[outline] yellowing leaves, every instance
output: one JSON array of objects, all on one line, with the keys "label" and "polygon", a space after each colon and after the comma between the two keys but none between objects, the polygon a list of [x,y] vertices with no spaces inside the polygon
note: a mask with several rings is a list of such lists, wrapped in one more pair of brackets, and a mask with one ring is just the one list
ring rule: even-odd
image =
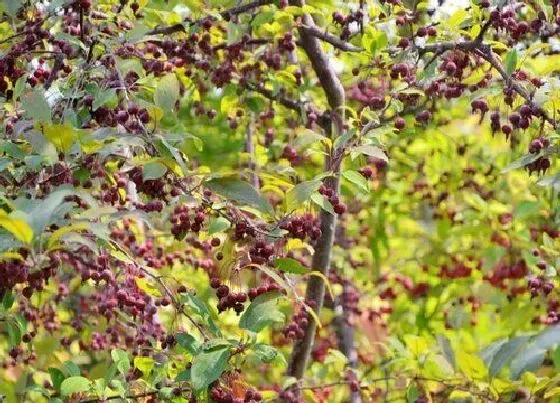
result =
[{"label": "yellowing leaves", "polygon": [[150,283],[147,279],[143,278],[135,278],[136,286],[137,284],[138,288],[145,292],[146,294],[157,297],[161,297],[163,295],[162,294],[158,288],[154,285]]},{"label": "yellowing leaves", "polygon": [[22,242],[26,244],[30,244],[33,238],[33,230],[30,226],[25,220],[18,218],[13,217],[2,210],[0,210],[0,226],[12,234],[16,238]]},{"label": "yellowing leaves", "polygon": [[478,356],[471,354],[466,353],[462,351],[457,351],[456,354],[457,363],[460,371],[466,376],[471,379],[483,379],[487,377],[488,371],[483,361]]},{"label": "yellowing leaves", "polygon": [[411,354],[413,354],[416,358],[424,354],[428,351],[428,344],[425,338],[419,336],[413,335],[404,335],[404,341],[407,347]]},{"label": "yellowing leaves", "polygon": [[457,11],[447,20],[447,24],[451,27],[457,27],[464,22],[467,17],[468,17],[468,12],[465,10],[461,9]]},{"label": "yellowing leaves", "polygon": [[69,124],[67,123],[62,125],[58,124],[49,125],[43,127],[43,133],[48,140],[60,151],[65,153],[69,151],[78,136],[77,131]]}]

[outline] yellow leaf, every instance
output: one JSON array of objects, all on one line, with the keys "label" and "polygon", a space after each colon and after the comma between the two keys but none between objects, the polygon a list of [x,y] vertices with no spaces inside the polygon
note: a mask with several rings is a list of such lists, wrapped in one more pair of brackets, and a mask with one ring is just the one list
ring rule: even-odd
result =
[{"label": "yellow leaf", "polygon": [[147,109],[151,118],[157,122],[158,122],[163,118],[164,114],[164,113],[163,109],[159,107],[154,105],[155,106],[148,106]]},{"label": "yellow leaf", "polygon": [[22,255],[16,252],[2,252],[4,253],[0,253],[0,261],[3,260],[14,259],[23,261],[24,259]]},{"label": "yellow leaf", "polygon": [[414,335],[404,335],[404,341],[408,349],[414,356],[418,357],[424,354],[428,351],[428,344],[426,340],[422,337]]},{"label": "yellow leaf", "polygon": [[50,238],[48,242],[48,249],[53,249],[58,243],[62,236],[69,232],[73,231],[75,232],[85,230],[89,228],[88,224],[83,223],[79,224],[71,225],[60,228],[53,233]]},{"label": "yellow leaf", "polygon": [[478,356],[471,354],[466,353],[462,351],[457,351],[456,356],[458,364],[460,371],[464,373],[468,377],[472,379],[482,379],[486,377],[488,372],[482,360]]},{"label": "yellow leaf", "polygon": [[26,221],[21,219],[13,218],[6,213],[2,210],[0,210],[0,227],[2,227],[12,234],[16,238],[26,244],[32,243],[33,235],[33,230]]},{"label": "yellow leaf", "polygon": [[494,380],[493,378],[491,385],[494,390],[499,394],[501,394],[514,391],[518,389],[518,386],[511,382],[506,380],[503,380],[496,378]]},{"label": "yellow leaf", "polygon": [[152,284],[149,283],[147,279],[143,278],[136,277],[135,280],[137,286],[143,291],[147,294],[153,296],[157,297],[161,297],[163,295],[162,294],[159,289]]},{"label": "yellow leaf", "polygon": [[480,24],[476,24],[472,26],[470,30],[470,35],[471,39],[475,39],[479,34],[481,32],[481,28]]},{"label": "yellow leaf", "polygon": [[555,387],[546,391],[545,395],[544,393],[544,398],[547,399],[554,397],[560,396],[560,387]]},{"label": "yellow leaf", "polygon": [[63,125],[56,124],[52,125],[44,126],[43,131],[46,138],[60,151],[64,152],[68,152],[77,138],[78,136],[76,130],[69,124],[67,123]]},{"label": "yellow leaf", "polygon": [[320,322],[320,320],[313,308],[312,308],[308,305],[304,303],[303,306],[306,311],[311,315],[315,322],[318,328],[322,328],[322,326]]},{"label": "yellow leaf", "polygon": [[468,15],[467,11],[466,11],[462,9],[456,11],[448,20],[447,22],[448,26],[455,27],[459,26],[467,17]]}]

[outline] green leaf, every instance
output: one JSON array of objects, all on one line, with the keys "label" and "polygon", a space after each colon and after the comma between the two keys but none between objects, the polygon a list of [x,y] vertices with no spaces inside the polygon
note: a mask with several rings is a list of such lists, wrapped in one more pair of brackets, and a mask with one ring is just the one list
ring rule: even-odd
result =
[{"label": "green leaf", "polygon": [[164,77],[158,82],[154,96],[154,100],[155,104],[164,110],[168,112],[173,110],[176,102],[179,98],[180,94],[179,89],[179,83],[177,79],[175,74],[169,74]]},{"label": "green leaf", "polygon": [[50,375],[52,384],[53,384],[54,389],[59,391],[61,385],[65,378],[65,377],[62,371],[56,368],[49,368],[48,371]]},{"label": "green leaf", "polygon": [[51,122],[51,108],[48,102],[45,97],[44,92],[37,88],[33,91],[27,93],[23,95],[21,100],[23,105],[23,109],[25,112],[26,117],[39,121],[47,122]]},{"label": "green leaf", "polygon": [[539,154],[528,154],[524,156],[513,162],[507,166],[502,170],[502,173],[506,173],[512,170],[520,168],[525,166],[533,162],[539,158]]},{"label": "green leaf", "polygon": [[264,110],[266,106],[266,102],[264,98],[260,96],[251,96],[253,97],[248,97],[245,99],[245,103],[249,109],[253,112],[260,112]]},{"label": "green leaf", "polygon": [[310,199],[324,210],[328,212],[333,215],[335,215],[334,209],[332,205],[328,199],[323,195],[317,192],[316,192],[311,195]]},{"label": "green leaf", "polygon": [[266,363],[270,363],[275,360],[279,353],[275,347],[265,344],[259,343],[252,346],[256,356],[258,357],[260,361]]},{"label": "green leaf", "polygon": [[208,234],[211,235],[215,233],[222,232],[223,232],[229,228],[230,228],[231,224],[228,220],[222,217],[218,217],[210,222],[208,229]]},{"label": "green leaf", "polygon": [[55,191],[51,192],[47,198],[41,201],[28,212],[28,216],[31,221],[31,225],[34,232],[38,234],[41,233],[47,224],[51,223],[57,216],[57,211],[62,210],[62,206],[64,205],[64,197],[72,195],[76,195],[88,203],[91,208],[94,209],[98,207],[98,203],[96,201],[89,193],[69,187],[60,187]]},{"label": "green leaf", "polygon": [[517,380],[523,373],[528,371],[532,372],[539,368],[542,364],[546,355],[546,350],[538,346],[539,345],[532,344],[529,348],[521,350],[516,357],[511,363],[510,368],[510,378],[513,380]]},{"label": "green leaf", "polygon": [[449,340],[445,335],[439,334],[436,336],[439,345],[446,359],[453,368],[456,368],[456,365],[455,354]]},{"label": "green leaf", "polygon": [[8,321],[6,324],[6,328],[8,335],[8,339],[10,348],[13,348],[17,346],[21,343],[22,330],[19,323],[16,321]]},{"label": "green leaf", "polygon": [[558,371],[560,371],[560,346],[558,346],[551,355],[553,360],[554,368]]},{"label": "green leaf", "polygon": [[161,156],[168,159],[173,160],[178,164],[181,169],[183,176],[189,171],[185,163],[185,159],[179,150],[170,144],[167,140],[160,136],[157,136],[153,143]]},{"label": "green leaf", "polygon": [[416,385],[412,384],[408,386],[406,394],[407,403],[415,403],[417,400],[419,396],[419,393],[417,388]]},{"label": "green leaf", "polygon": [[116,96],[116,89],[114,88],[107,88],[105,89],[100,89],[96,92],[92,106],[92,110],[95,111],[107,103],[114,97]]},{"label": "green leaf", "polygon": [[181,372],[176,376],[175,381],[180,382],[187,382],[191,380],[191,369],[189,368],[187,368]]},{"label": "green leaf", "polygon": [[266,199],[259,194],[255,188],[248,183],[231,177],[225,177],[221,178],[215,178],[207,182],[206,185],[210,190],[226,198],[237,202],[246,205],[253,207],[262,212],[270,214],[274,212],[272,207]]},{"label": "green leaf", "polygon": [[191,335],[186,333],[176,333],[175,337],[177,344],[184,348],[188,351],[193,355],[195,355],[199,353],[201,347],[199,342]]},{"label": "green leaf", "polygon": [[191,371],[190,375],[193,388],[197,391],[201,391],[207,388],[209,384],[218,379],[222,374],[225,371],[230,355],[229,347],[223,346],[222,348],[210,351],[204,351],[195,356],[192,362]]},{"label": "green leaf", "polygon": [[6,290],[4,293],[2,300],[2,306],[5,311],[7,311],[12,307],[15,300],[15,295],[10,291],[12,290]]},{"label": "green leaf", "polygon": [[540,186],[551,186],[556,190],[560,189],[560,173],[556,173],[556,174],[546,176],[541,178],[537,183]]},{"label": "green leaf", "polygon": [[380,30],[375,32],[374,39],[372,42],[370,51],[374,55],[378,52],[382,50],[387,46],[388,42],[388,38],[387,34],[383,31]]},{"label": "green leaf", "polygon": [[557,344],[560,344],[560,325],[555,325],[544,330],[535,337],[533,342],[538,346],[543,349],[548,349],[552,347]]},{"label": "green leaf", "polygon": [[293,211],[295,209],[303,207],[304,203],[310,200],[312,194],[318,190],[322,182],[319,180],[312,180],[308,181],[302,182],[294,186],[291,190],[287,192],[286,197],[286,204],[288,212]]},{"label": "green leaf", "polygon": [[71,361],[66,361],[63,365],[64,372],[66,373],[68,377],[73,377],[80,376],[81,374],[80,368],[74,363]]},{"label": "green leaf", "polygon": [[188,293],[186,293],[181,296],[181,302],[186,303],[193,312],[201,317],[205,321],[209,328],[214,334],[219,335],[220,331],[214,322],[211,317],[210,311],[206,303],[196,296]]},{"label": "green leaf", "polygon": [[277,301],[281,296],[281,294],[276,292],[267,292],[256,297],[247,308],[241,317],[239,323],[240,328],[246,329],[253,332],[257,333],[266,327],[272,324],[284,321],[285,317],[283,313],[279,311]]},{"label": "green leaf", "polygon": [[111,356],[114,363],[116,363],[117,367],[117,368],[122,375],[126,374],[130,368],[130,362],[129,358],[128,353],[124,351],[119,349],[116,349],[111,351]]},{"label": "green leaf", "polygon": [[152,358],[148,357],[144,357],[140,356],[141,357],[136,357],[134,360],[134,367],[136,368],[146,375],[150,373],[154,365],[154,361]]},{"label": "green leaf", "polygon": [[509,363],[515,356],[526,344],[529,339],[529,336],[519,336],[521,337],[516,337],[503,344],[495,354],[492,359],[489,369],[489,373],[490,377],[496,376],[500,371],[503,366]]},{"label": "green leaf", "polygon": [[167,171],[167,167],[163,164],[158,162],[150,162],[142,166],[142,175],[144,181],[158,179],[164,176]]},{"label": "green leaf", "polygon": [[303,266],[302,264],[295,260],[290,258],[278,258],[274,260],[274,264],[277,269],[284,272],[296,274],[305,274],[309,272],[309,269]]},{"label": "green leaf", "polygon": [[512,49],[506,56],[505,61],[505,71],[508,76],[512,76],[511,75],[516,68],[518,60],[518,56],[517,51],[516,49]]},{"label": "green leaf", "polygon": [[358,172],[357,171],[347,170],[342,173],[342,176],[357,186],[366,193],[369,192],[369,184],[365,177]]},{"label": "green leaf", "polygon": [[339,150],[345,147],[348,142],[356,135],[356,130],[352,129],[353,130],[348,130],[343,134],[335,138],[333,145],[335,149],[335,150]]},{"label": "green leaf", "polygon": [[62,382],[60,388],[60,392],[62,397],[66,397],[74,393],[85,392],[89,391],[91,383],[87,378],[82,377],[78,376],[74,376],[66,379]]},{"label": "green leaf", "polygon": [[15,17],[23,2],[23,0],[5,0],[2,2],[3,10],[11,17]]},{"label": "green leaf", "polygon": [[13,98],[17,100],[22,93],[25,88],[26,83],[28,78],[25,74],[24,76],[20,77],[16,82],[13,93]]},{"label": "green leaf", "polygon": [[377,158],[386,162],[388,162],[388,158],[386,154],[378,147],[370,144],[360,146],[356,147],[351,150],[351,159],[353,160],[359,155],[365,155]]}]

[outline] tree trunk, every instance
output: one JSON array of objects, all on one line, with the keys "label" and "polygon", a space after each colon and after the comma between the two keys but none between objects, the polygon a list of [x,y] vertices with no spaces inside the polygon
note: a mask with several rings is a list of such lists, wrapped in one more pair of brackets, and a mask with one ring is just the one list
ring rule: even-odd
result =
[{"label": "tree trunk", "polygon": [[[306,32],[305,28],[301,27],[299,31],[302,46],[308,57],[324,91],[331,109],[331,127],[326,130],[328,136],[333,137],[341,133],[342,128],[340,116],[344,102],[344,90],[329,61],[328,57],[322,50],[320,40]],[[336,217],[325,210],[321,210],[320,216],[322,236],[316,242],[312,263],[312,269],[319,271],[327,277],[330,268],[336,225]],[[309,314],[308,323],[304,333],[304,337],[295,343],[288,370],[287,375],[301,379],[304,375],[313,345],[316,329],[316,322]],[[325,289],[324,280],[315,276],[310,276],[306,287],[306,301],[315,303],[314,311],[319,315],[323,304]],[[327,177],[324,181],[325,186],[339,193],[340,171],[340,164],[330,155],[325,158],[325,171],[331,171],[334,175]],[[314,27],[315,23],[310,15],[304,13],[302,17],[304,25]],[[304,0],[291,0],[290,5],[301,7],[304,5]]]}]

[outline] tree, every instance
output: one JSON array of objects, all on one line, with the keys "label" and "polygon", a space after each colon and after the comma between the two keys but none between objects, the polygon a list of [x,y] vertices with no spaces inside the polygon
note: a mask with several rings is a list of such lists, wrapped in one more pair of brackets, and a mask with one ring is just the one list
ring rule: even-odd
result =
[{"label": "tree", "polygon": [[205,401],[220,402],[287,401],[452,401],[465,398],[489,401],[540,401],[560,396],[554,371],[560,369],[560,311],[555,270],[560,264],[558,143],[556,112],[558,97],[556,40],[560,27],[557,2],[474,1],[462,6],[401,0],[341,2],[337,0],[171,1],[152,0],[27,2],[12,0],[2,3],[0,68],[3,126],[0,162],[1,203],[0,218],[0,351],[5,352],[0,389],[9,401]]}]

